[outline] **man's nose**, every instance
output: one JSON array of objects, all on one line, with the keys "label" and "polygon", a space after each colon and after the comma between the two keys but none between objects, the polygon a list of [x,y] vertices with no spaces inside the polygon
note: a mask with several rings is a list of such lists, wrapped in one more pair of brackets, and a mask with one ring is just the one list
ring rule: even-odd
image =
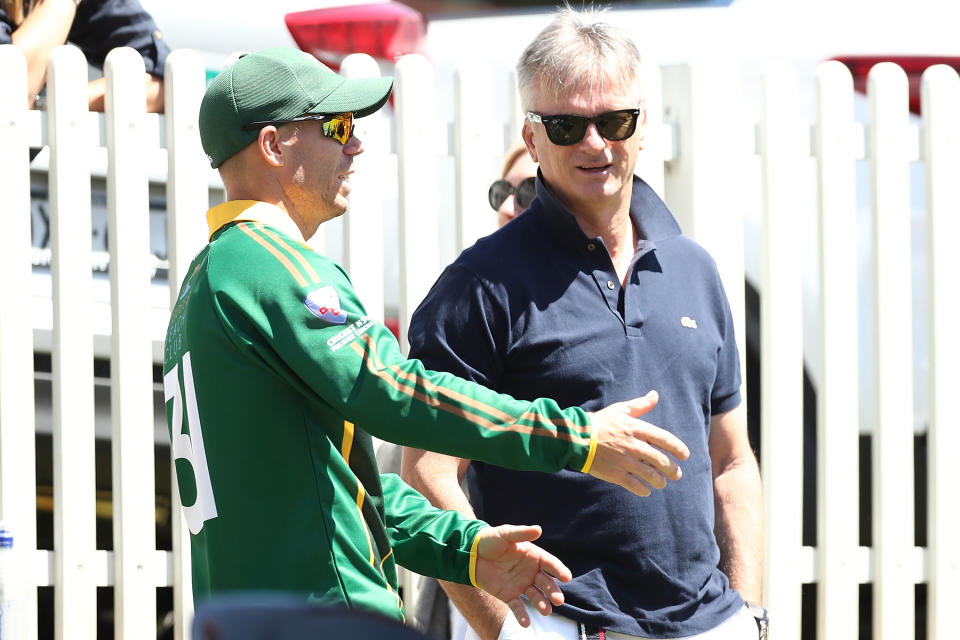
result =
[{"label": "man's nose", "polygon": [[362,139],[357,136],[355,132],[354,132],[344,146],[344,153],[353,156],[360,154],[365,150]]},{"label": "man's nose", "polygon": [[589,123],[582,142],[588,146],[595,149],[603,149],[606,145],[606,141],[600,134],[595,123]]}]

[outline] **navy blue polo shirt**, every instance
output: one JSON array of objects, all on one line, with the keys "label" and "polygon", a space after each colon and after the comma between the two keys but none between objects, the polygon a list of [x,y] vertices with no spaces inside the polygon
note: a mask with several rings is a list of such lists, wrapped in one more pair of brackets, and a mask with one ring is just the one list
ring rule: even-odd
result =
[{"label": "navy blue polo shirt", "polygon": [[691,450],[682,479],[644,499],[585,474],[569,471],[550,474],[512,471],[474,461],[469,494],[479,517],[493,524],[541,524],[544,532],[538,543],[564,561],[573,571],[573,581],[563,587],[566,602],[557,613],[580,622],[631,635],[681,637],[710,630],[735,613],[744,604],[717,566],[720,556],[714,535],[714,503],[708,441],[710,417],[740,405],[739,361],[730,310],[714,261],[705,250],[684,235],[666,206],[647,184],[635,177],[630,212],[640,236],[625,288],[621,284],[601,238],[588,238],[538,175],[536,198],[525,213],[468,249],[444,271],[412,318],[409,336],[412,355],[432,369],[449,371],[521,399],[553,398],[563,406],[577,406],[592,411],[657,390],[661,401],[643,418],[678,435]]},{"label": "navy blue polo shirt", "polygon": [[[137,0],[83,0],[78,7],[67,40],[81,49],[89,63],[102,68],[106,56],[113,48],[125,46],[134,48],[143,56],[146,72],[162,78],[165,61],[170,51],[154,21]],[[11,44],[11,33],[17,28],[8,14],[0,8],[0,44]]]}]

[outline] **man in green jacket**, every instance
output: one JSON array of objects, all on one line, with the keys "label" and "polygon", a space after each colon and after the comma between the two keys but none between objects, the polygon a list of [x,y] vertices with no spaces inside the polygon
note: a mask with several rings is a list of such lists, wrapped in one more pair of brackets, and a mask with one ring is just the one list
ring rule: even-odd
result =
[{"label": "man in green jacket", "polygon": [[210,242],[193,261],[172,313],[165,344],[164,386],[179,488],[192,538],[194,594],[198,600],[229,590],[295,591],[314,601],[369,610],[403,621],[403,605],[397,593],[396,563],[419,573],[483,588],[510,605],[522,623],[528,619],[520,597],[524,595],[544,614],[563,599],[554,577],[569,581],[570,571],[557,559],[531,543],[540,527],[494,527],[434,508],[395,475],[378,473],[369,436],[523,470],[554,471],[567,468],[591,474],[643,494],[649,491],[638,477],[659,488],[681,476],[677,462],[688,455],[685,445],[669,433],[636,418],[657,403],[655,395],[617,404],[591,415],[577,408],[564,410],[550,400],[519,401],[404,358],[391,332],[368,317],[343,268],[303,244],[323,222],[346,212],[353,158],[363,150],[352,122],[383,107],[393,86],[390,78],[346,80],[303,52],[282,48],[246,55],[224,70],[208,87],[200,112],[201,140],[212,165],[220,170],[229,200],[207,212]]}]

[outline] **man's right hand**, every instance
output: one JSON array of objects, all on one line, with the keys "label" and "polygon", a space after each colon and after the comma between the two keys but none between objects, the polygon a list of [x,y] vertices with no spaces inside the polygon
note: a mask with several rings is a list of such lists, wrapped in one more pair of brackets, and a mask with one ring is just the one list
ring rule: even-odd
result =
[{"label": "man's right hand", "polygon": [[686,445],[673,434],[638,418],[651,410],[658,402],[657,391],[651,391],[644,396],[628,401],[613,404],[590,415],[597,435],[597,447],[594,459],[588,473],[598,478],[621,486],[641,497],[650,496],[651,488],[664,489],[668,480],[679,480],[683,473],[675,460],[685,460],[691,455]]}]

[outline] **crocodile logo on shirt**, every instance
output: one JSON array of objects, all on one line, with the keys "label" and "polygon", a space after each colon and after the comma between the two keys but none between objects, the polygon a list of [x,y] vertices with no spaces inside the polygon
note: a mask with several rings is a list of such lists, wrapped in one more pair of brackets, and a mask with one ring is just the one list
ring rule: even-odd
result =
[{"label": "crocodile logo on shirt", "polygon": [[347,317],[347,313],[341,309],[339,297],[333,286],[325,286],[313,291],[309,293],[304,301],[306,306],[315,316],[332,324],[345,324]]},{"label": "crocodile logo on shirt", "polygon": [[683,316],[680,321],[681,325],[686,328],[693,329],[698,329],[696,320],[691,318],[688,316]]}]

